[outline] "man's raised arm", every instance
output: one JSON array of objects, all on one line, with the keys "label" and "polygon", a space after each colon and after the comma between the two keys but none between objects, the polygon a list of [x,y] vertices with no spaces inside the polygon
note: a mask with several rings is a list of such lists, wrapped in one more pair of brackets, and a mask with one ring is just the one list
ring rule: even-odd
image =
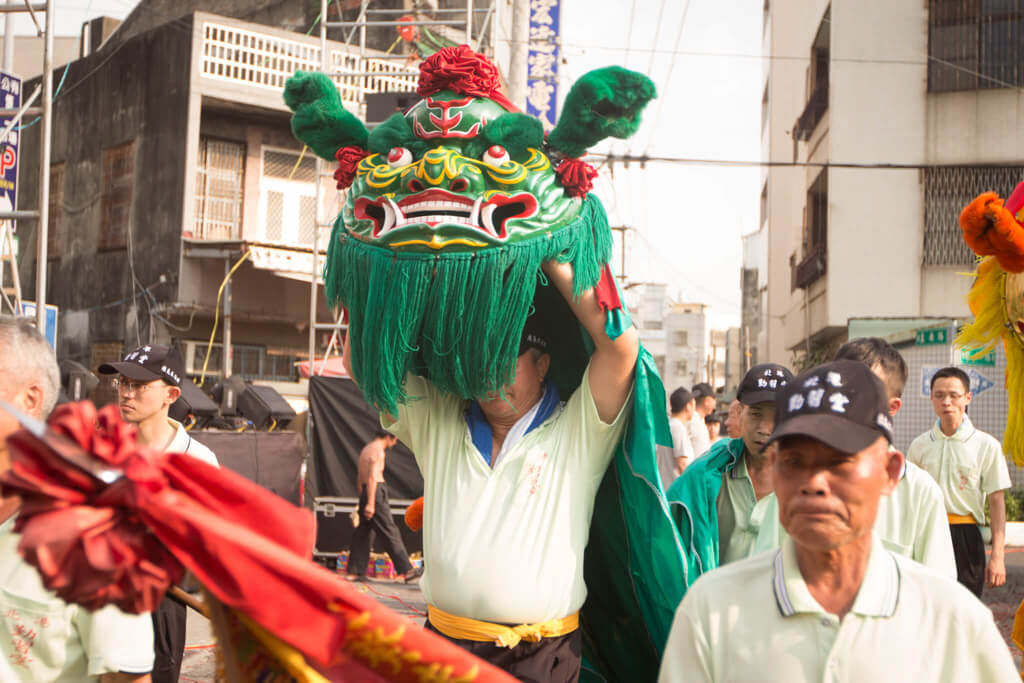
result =
[{"label": "man's raised arm", "polygon": [[638,335],[635,327],[631,326],[613,342],[605,332],[606,314],[599,304],[594,289],[585,290],[578,298],[572,295],[573,270],[571,265],[548,261],[543,266],[545,274],[565,299],[576,317],[594,342],[595,350],[590,361],[589,376],[590,387],[600,419],[606,423],[611,423],[619,413],[631,390],[639,346]]}]

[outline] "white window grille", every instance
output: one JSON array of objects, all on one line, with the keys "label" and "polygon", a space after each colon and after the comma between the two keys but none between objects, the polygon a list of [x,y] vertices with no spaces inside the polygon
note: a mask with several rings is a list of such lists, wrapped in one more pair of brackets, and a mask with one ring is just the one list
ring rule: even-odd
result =
[{"label": "white window grille", "polygon": [[196,185],[195,236],[200,239],[221,240],[234,240],[240,237],[245,144],[201,137],[197,163]]},{"label": "white window grille", "polygon": [[963,208],[981,192],[994,191],[1005,197],[1009,196],[1015,186],[1024,176],[1024,166],[988,166],[966,167],[949,166],[924,169],[924,214],[923,265],[949,265],[972,266],[976,261],[976,256],[964,242],[958,219]]},{"label": "white window grille", "polygon": [[294,245],[312,245],[314,231],[316,227],[316,165],[314,156],[308,152],[303,155],[296,151],[265,147],[262,151],[262,167],[260,187],[258,234],[252,236],[253,241]]}]

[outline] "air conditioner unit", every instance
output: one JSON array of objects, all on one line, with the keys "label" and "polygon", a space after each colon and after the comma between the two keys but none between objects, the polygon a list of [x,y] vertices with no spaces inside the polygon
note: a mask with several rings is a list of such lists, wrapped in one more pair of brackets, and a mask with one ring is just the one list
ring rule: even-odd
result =
[{"label": "air conditioner unit", "polygon": [[[203,370],[203,364],[205,359],[207,343],[206,341],[186,341],[180,341],[181,348],[184,356],[185,370],[187,375],[194,376],[200,375]],[[206,373],[206,377],[220,377],[222,372],[221,362],[207,364]],[[216,349],[221,349],[221,344],[215,342],[212,346]]]}]

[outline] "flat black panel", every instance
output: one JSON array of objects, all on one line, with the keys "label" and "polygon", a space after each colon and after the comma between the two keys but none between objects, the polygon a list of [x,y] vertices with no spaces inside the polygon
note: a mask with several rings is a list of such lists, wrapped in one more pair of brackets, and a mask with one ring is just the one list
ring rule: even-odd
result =
[{"label": "flat black panel", "polygon": [[[379,416],[365,401],[359,388],[349,378],[311,377],[309,385],[310,410],[313,421],[312,434],[311,465],[309,474],[307,500],[312,496],[357,496],[357,464],[360,451],[373,437],[380,425]],[[391,499],[414,499],[423,495],[423,481],[412,452],[400,442],[388,451],[384,475]]]}]

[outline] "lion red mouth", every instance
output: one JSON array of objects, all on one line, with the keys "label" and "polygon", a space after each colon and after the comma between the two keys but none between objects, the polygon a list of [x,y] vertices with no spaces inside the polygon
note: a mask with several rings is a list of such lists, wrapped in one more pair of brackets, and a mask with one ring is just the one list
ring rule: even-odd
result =
[{"label": "lion red mouth", "polygon": [[510,195],[495,194],[485,202],[481,196],[475,200],[439,189],[431,189],[408,196],[396,202],[385,196],[374,200],[364,197],[357,198],[354,208],[354,215],[356,219],[373,221],[372,237],[378,239],[394,231],[413,226],[427,226],[432,229],[440,225],[460,226],[480,231],[492,239],[503,240],[508,237],[507,224],[510,220],[533,216],[538,210],[537,200],[529,192]]}]

